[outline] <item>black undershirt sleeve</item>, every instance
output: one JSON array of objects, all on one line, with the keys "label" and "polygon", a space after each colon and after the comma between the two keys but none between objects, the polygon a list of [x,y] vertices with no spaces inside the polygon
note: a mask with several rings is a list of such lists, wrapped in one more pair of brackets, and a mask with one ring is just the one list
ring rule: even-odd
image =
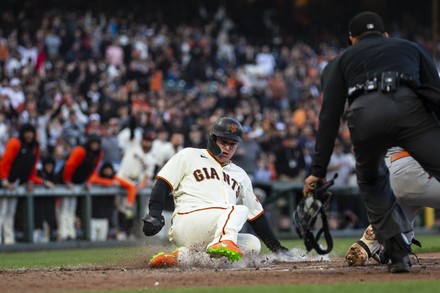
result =
[{"label": "black undershirt sleeve", "polygon": [[161,215],[164,208],[166,204],[167,199],[169,196],[171,192],[171,187],[162,179],[158,178],[153,188],[150,196],[149,205],[149,213],[152,217],[159,218]]},{"label": "black undershirt sleeve", "polygon": [[275,235],[264,213],[254,220],[249,222],[250,225],[254,231],[257,235],[269,249],[273,252],[277,252],[282,251],[287,249],[283,247]]}]

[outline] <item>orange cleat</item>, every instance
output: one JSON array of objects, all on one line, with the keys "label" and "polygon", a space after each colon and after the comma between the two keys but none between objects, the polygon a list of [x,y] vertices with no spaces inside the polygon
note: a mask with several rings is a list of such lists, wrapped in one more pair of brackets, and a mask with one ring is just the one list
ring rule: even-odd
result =
[{"label": "orange cleat", "polygon": [[226,241],[221,241],[215,244],[208,247],[207,252],[213,257],[218,258],[223,256],[227,258],[228,260],[233,261],[237,261],[241,259],[243,255],[242,251],[241,251],[235,243],[229,240],[224,240]]},{"label": "orange cleat", "polygon": [[152,257],[149,263],[150,268],[165,268],[175,266],[177,266],[178,262],[178,249],[176,249],[176,250],[169,254],[163,253],[165,252],[160,252]]}]

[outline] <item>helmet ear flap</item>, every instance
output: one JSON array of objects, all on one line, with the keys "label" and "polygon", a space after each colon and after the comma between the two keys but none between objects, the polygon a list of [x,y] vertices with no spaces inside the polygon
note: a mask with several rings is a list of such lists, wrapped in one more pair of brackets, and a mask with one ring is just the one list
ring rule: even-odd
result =
[{"label": "helmet ear flap", "polygon": [[213,156],[218,156],[222,154],[222,149],[217,145],[216,141],[217,137],[212,133],[210,133],[208,141],[208,148],[209,152],[211,152]]}]

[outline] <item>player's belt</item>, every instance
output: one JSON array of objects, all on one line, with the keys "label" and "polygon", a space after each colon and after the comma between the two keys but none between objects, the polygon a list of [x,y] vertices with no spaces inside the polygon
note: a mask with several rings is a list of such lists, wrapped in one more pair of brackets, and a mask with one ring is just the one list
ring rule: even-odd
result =
[{"label": "player's belt", "polygon": [[390,160],[390,162],[393,162],[399,159],[410,156],[410,155],[407,151],[404,151],[391,155]]}]

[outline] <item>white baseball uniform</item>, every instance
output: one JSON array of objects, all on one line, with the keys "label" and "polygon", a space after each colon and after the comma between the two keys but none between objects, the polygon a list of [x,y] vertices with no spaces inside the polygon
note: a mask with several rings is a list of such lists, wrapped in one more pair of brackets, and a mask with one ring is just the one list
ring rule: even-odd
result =
[{"label": "white baseball uniform", "polygon": [[394,147],[388,150],[386,158],[386,163],[390,173],[390,182],[394,193],[409,221],[413,223],[418,213],[425,207],[440,208],[440,183],[436,178],[432,177],[422,168],[418,162],[400,147]]},{"label": "white baseball uniform", "polygon": [[145,153],[141,146],[141,140],[136,138],[129,140],[125,143],[125,149],[124,153],[118,172],[118,176],[131,181],[132,183],[137,184],[141,183],[143,180],[147,180],[148,185],[150,185],[153,178],[156,164],[156,160],[151,152]]},{"label": "white baseball uniform", "polygon": [[224,240],[230,240],[237,244],[243,252],[251,252],[258,253],[261,248],[260,240],[252,234],[238,233],[246,222],[255,219],[263,213],[263,208],[253,191],[251,180],[243,169],[231,162],[225,165],[221,163],[205,149],[185,148],[179,152],[166,163],[157,176],[167,182],[172,188],[175,205],[169,236],[170,240],[179,246],[189,247],[202,244],[209,246]]}]

